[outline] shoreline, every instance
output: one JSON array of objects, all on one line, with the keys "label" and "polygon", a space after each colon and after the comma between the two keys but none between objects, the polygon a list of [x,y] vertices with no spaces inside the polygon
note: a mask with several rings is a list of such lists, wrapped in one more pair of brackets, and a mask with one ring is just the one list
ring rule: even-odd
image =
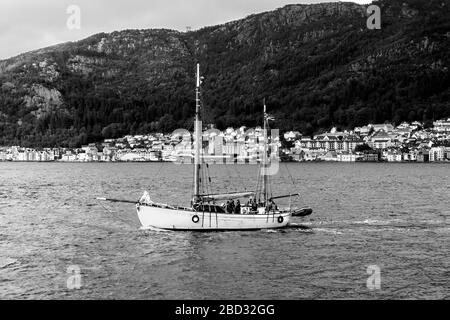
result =
[{"label": "shoreline", "polygon": [[[184,165],[188,164],[193,165],[192,163],[179,163],[171,161],[22,161],[0,160],[0,163],[43,163],[74,164],[169,164]],[[450,164],[450,161],[435,161],[431,162],[405,161],[392,162],[386,161],[280,161],[280,163],[297,164],[331,164],[329,163],[338,164],[404,164]],[[259,165],[259,163],[217,163],[205,162],[211,165]]]}]

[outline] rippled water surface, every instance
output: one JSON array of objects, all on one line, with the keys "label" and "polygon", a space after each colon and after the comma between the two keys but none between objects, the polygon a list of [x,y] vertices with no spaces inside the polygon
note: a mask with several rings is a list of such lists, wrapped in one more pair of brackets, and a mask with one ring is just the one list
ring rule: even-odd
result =
[{"label": "rippled water surface", "polygon": [[[168,164],[41,164],[0,163],[0,298],[9,299],[344,299],[450,299],[450,165],[398,164],[291,164],[281,167],[279,175],[273,178],[274,194],[283,194],[298,190],[303,196],[297,205],[313,207],[314,215],[306,219],[297,219],[289,230],[275,231],[205,233],[183,233],[140,230],[133,205],[112,205],[96,202],[95,197],[104,196],[136,200],[147,188],[158,201],[184,205],[188,204],[192,187],[192,167]],[[217,191],[240,191],[254,187],[257,168],[250,166],[220,166],[211,168],[212,179],[218,187]],[[381,290],[370,291],[367,287],[369,265],[381,268]],[[67,269],[77,265],[81,270],[81,290],[69,290],[66,282],[72,283]]]}]

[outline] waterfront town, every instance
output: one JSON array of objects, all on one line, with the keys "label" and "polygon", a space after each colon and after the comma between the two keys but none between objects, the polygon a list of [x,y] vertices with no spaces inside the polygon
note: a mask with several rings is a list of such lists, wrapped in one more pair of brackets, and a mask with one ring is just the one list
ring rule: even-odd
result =
[{"label": "waterfront town", "polygon": [[[390,124],[369,125],[341,132],[334,128],[330,131],[312,137],[303,135],[299,132],[288,132],[280,136],[272,133],[271,146],[271,158],[294,162],[318,161],[352,162],[450,162],[450,119],[436,121],[427,129],[421,122],[403,123],[396,127]],[[193,146],[193,138],[189,132],[180,130],[170,134],[154,134],[134,136],[106,140],[100,143],[90,144],[77,149],[55,148],[37,150],[18,146],[0,147],[0,161],[31,162],[181,162],[188,163],[192,162]],[[217,163],[257,163],[261,158],[264,148],[264,131],[260,128],[250,129],[244,127],[237,129],[230,128],[224,131],[212,129],[203,133],[203,156],[205,160]]]}]

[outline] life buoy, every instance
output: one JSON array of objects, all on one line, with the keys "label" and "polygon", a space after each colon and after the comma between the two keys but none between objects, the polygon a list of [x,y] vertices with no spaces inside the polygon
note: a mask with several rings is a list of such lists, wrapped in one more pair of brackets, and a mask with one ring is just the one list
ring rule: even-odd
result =
[{"label": "life buoy", "polygon": [[195,223],[198,223],[200,220],[199,216],[195,215],[192,217],[192,221]]},{"label": "life buoy", "polygon": [[281,225],[284,221],[284,219],[281,215],[278,219],[278,221]]}]

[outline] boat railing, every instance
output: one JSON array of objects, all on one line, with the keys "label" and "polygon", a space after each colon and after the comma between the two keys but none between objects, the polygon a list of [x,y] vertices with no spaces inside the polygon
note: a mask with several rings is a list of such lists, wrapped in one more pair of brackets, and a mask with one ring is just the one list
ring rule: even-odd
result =
[{"label": "boat railing", "polygon": [[[139,203],[139,205],[144,206],[157,208],[171,210],[176,210],[194,212],[216,213],[217,214],[226,214],[226,212],[210,212],[207,210],[203,211],[203,210],[196,210],[192,208],[186,208],[188,207],[170,205],[166,204],[154,203]],[[258,211],[254,211],[249,207],[243,207],[244,210],[241,213],[241,215],[270,215],[284,212],[280,210],[279,211],[275,210],[266,211],[266,212],[267,213],[263,214]]]},{"label": "boat railing", "polygon": [[176,206],[164,204],[152,203],[140,203],[140,205],[142,205],[150,207],[165,209],[172,210],[191,211],[194,209],[185,207],[180,206]]}]

